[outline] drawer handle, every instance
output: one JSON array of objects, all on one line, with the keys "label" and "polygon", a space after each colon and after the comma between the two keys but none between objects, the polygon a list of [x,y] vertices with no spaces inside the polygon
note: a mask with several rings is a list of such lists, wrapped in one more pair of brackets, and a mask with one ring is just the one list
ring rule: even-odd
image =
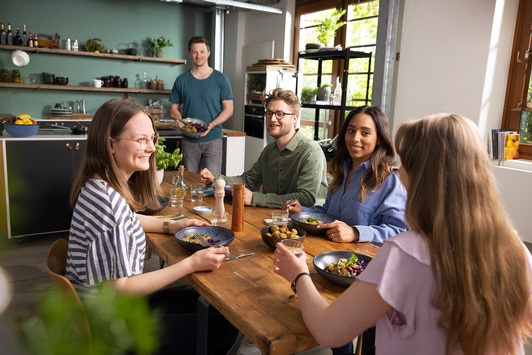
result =
[{"label": "drawer handle", "polygon": [[72,151],[73,149],[72,145],[70,143],[66,143],[66,146],[69,151]]},{"label": "drawer handle", "polygon": [[79,143],[76,143],[75,149],[73,150],[78,151],[79,151],[80,145]]}]

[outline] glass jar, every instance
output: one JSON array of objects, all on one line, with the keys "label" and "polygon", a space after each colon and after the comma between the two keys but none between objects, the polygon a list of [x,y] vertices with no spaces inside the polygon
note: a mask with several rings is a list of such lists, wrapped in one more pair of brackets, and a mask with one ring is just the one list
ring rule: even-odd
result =
[{"label": "glass jar", "polygon": [[13,70],[12,75],[12,80],[10,80],[14,83],[21,83],[21,78],[20,71],[18,70]]}]

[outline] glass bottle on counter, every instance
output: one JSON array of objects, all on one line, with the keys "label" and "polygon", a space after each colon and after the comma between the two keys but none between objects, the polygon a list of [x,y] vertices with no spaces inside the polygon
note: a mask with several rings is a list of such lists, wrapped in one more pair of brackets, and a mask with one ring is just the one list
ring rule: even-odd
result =
[{"label": "glass bottle on counter", "polygon": [[7,44],[7,36],[5,30],[4,24],[2,23],[1,22],[0,29],[0,44],[4,45]]},{"label": "glass bottle on counter", "polygon": [[9,45],[13,45],[13,34],[11,30],[11,26],[9,22],[8,25],[8,29],[6,37],[7,35],[7,44]]}]

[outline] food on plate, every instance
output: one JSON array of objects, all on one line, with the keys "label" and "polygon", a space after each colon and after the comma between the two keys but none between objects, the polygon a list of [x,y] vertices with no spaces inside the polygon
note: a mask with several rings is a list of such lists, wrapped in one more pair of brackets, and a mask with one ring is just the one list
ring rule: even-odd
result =
[{"label": "food on plate", "polygon": [[297,228],[293,228],[286,225],[274,225],[269,228],[269,233],[266,233],[267,236],[272,237],[284,239],[292,239],[301,237],[298,233],[296,229]]},{"label": "food on plate", "polygon": [[[200,242],[195,238],[194,237],[195,233],[188,233],[180,240],[191,243],[200,244]],[[198,235],[202,237],[210,243],[213,244],[218,243],[221,241],[219,240],[215,240],[210,236],[199,233]]]},{"label": "food on plate", "polygon": [[320,220],[316,218],[309,217],[309,218],[301,220],[300,222],[309,224],[318,225],[322,224],[323,222]]},{"label": "food on plate", "polygon": [[353,277],[357,276],[365,269],[366,265],[363,260],[358,260],[358,256],[353,253],[349,259],[345,258],[340,259],[336,262],[330,263],[324,270],[335,275],[345,276],[349,277]]},{"label": "food on plate", "polygon": [[207,129],[205,125],[199,123],[186,121],[183,121],[183,125],[181,128],[182,131],[190,133],[201,133],[206,131]]}]

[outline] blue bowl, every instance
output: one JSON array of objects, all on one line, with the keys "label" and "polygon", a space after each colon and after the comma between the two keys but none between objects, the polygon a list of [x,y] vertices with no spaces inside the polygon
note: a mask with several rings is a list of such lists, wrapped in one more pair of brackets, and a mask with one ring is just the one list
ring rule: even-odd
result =
[{"label": "blue bowl", "polygon": [[214,241],[210,246],[226,246],[230,244],[235,239],[235,234],[230,230],[222,227],[214,226],[191,226],[178,231],[175,235],[177,242],[184,248],[192,253],[202,249],[208,248],[209,246],[203,246],[198,243],[192,242],[188,242],[182,239],[189,234],[199,233],[205,236],[210,236]]},{"label": "blue bowl", "polygon": [[306,231],[308,233],[316,235],[322,235],[326,233],[326,229],[318,229],[316,225],[303,222],[301,221],[311,218],[316,218],[323,223],[330,223],[337,219],[337,218],[331,215],[323,213],[304,212],[300,212],[290,216],[291,220],[291,224]]},{"label": "blue bowl", "polygon": [[4,126],[6,132],[13,137],[30,137],[35,135],[38,131],[40,126],[39,124],[25,125],[13,124],[5,123]]},{"label": "blue bowl", "polygon": [[343,258],[349,259],[353,253],[358,256],[357,257],[365,263],[366,268],[373,258],[362,254],[352,252],[340,251],[332,251],[330,252],[326,252],[316,255],[313,260],[313,264],[315,269],[322,277],[328,281],[337,285],[345,287],[349,287],[356,279],[356,277],[352,277],[337,275],[332,274],[325,270],[330,263],[334,263]]}]

